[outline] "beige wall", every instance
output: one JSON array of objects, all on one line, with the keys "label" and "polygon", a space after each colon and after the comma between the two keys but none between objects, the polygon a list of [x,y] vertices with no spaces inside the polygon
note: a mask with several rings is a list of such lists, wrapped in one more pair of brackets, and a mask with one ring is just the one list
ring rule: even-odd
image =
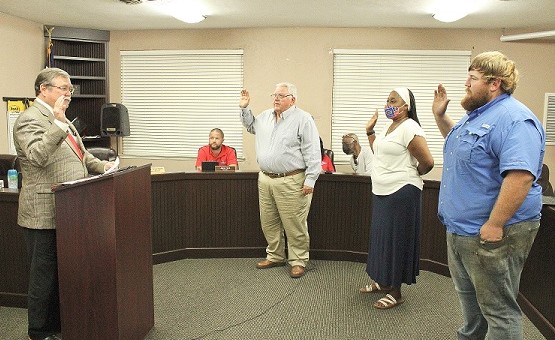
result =
[{"label": "beige wall", "polygon": [[[174,30],[152,31],[112,31],[109,49],[110,102],[120,102],[120,61],[119,54],[121,50],[178,49],[244,49],[244,84],[251,94],[251,109],[256,113],[271,106],[269,95],[277,82],[286,81],[295,83],[299,90],[298,105],[313,114],[325,144],[330,146],[331,130],[332,48],[366,49],[427,49],[470,50],[474,54],[488,50],[500,50],[516,61],[522,76],[515,96],[533,110],[543,120],[544,93],[555,92],[555,43],[500,43],[501,30],[382,29],[378,28],[359,29],[343,28],[267,28],[261,29]],[[18,88],[28,89],[25,95],[32,95],[32,84],[36,72],[42,67],[44,51],[41,25],[23,21],[8,17],[11,27],[5,27],[4,18],[0,16],[0,32],[4,32],[1,39],[12,40],[6,37],[21,36],[21,31],[27,31],[27,41],[35,41],[34,46],[21,47],[23,54],[37,53],[42,55],[32,60],[8,58],[8,53],[0,52],[0,64],[11,69],[25,69],[25,77],[19,77],[9,83],[18,83]],[[194,160],[140,159],[123,159],[124,165],[151,163],[155,166],[164,166],[167,171],[193,170]],[[258,168],[256,163],[253,137],[244,132],[244,148],[245,160],[240,161],[241,170],[254,170]],[[555,169],[555,147],[548,147],[545,162]],[[0,86],[0,94],[7,96],[13,88],[4,81]],[[5,118],[0,120],[0,128],[4,127],[0,136],[1,142],[0,146],[5,149]],[[451,103],[451,110],[460,109],[459,103]],[[349,166],[338,166],[339,171],[349,171]],[[418,115],[431,114],[421,109]]]},{"label": "beige wall", "polygon": [[[34,88],[33,90],[35,79],[38,73],[45,65],[45,41],[43,35],[43,25],[0,13],[0,75],[1,79],[0,84],[0,97],[26,97],[35,98]],[[0,109],[0,153],[7,153],[9,149],[7,139],[7,134],[6,103],[2,102]]]},{"label": "beige wall", "polygon": [[[111,32],[110,53],[110,95],[112,101],[119,101],[119,75],[119,50],[167,49],[213,49],[242,48],[244,52],[245,87],[251,91],[251,108],[257,113],[271,105],[268,95],[278,81],[289,81],[295,83],[299,90],[299,106],[313,114],[325,144],[330,146],[331,130],[332,49],[339,48],[364,49],[429,49],[470,50],[474,54],[488,50],[500,50],[515,60],[522,75],[515,97],[524,102],[542,119],[545,92],[555,92],[555,44],[541,43],[502,43],[499,39],[501,30],[450,30],[428,29],[375,29],[325,28],[270,28],[266,29],[186,30],[127,32]],[[244,133],[245,161],[240,163],[242,169],[257,169],[252,135]],[[165,166],[167,171],[193,169],[193,161],[150,160],[155,165]],[[555,169],[555,156],[548,155],[545,160]],[[459,103],[452,103],[451,109],[460,109]],[[349,171],[349,166],[338,166],[339,170]],[[419,115],[431,113],[420,109]],[[127,160],[139,163],[144,160]]]}]

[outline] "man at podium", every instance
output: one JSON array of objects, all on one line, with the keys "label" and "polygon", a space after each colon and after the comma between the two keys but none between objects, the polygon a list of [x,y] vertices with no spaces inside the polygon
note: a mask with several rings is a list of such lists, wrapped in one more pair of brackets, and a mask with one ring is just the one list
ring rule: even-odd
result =
[{"label": "man at podium", "polygon": [[58,282],[54,194],[51,189],[55,184],[87,177],[89,172],[102,173],[111,167],[114,163],[99,160],[86,150],[80,137],[75,128],[67,118],[65,112],[69,106],[74,89],[67,72],[58,68],[46,68],[39,73],[34,84],[36,97],[32,106],[19,115],[14,125],[13,134],[14,142],[22,173],[22,185],[19,198],[18,225],[24,229],[30,263],[30,273],[28,293],[28,334],[30,339],[58,339],[61,331]]}]

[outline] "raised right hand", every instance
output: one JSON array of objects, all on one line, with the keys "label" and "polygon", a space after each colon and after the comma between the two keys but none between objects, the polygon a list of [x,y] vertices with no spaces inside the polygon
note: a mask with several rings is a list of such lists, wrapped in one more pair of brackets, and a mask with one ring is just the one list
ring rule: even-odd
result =
[{"label": "raised right hand", "polygon": [[444,115],[447,109],[447,107],[450,101],[447,96],[446,90],[442,84],[439,84],[437,90],[434,90],[434,100],[432,106],[432,111],[435,116],[439,116]]},{"label": "raised right hand", "polygon": [[374,114],[367,123],[366,126],[366,130],[367,132],[373,130],[374,130],[376,124],[378,119],[379,114],[377,108]]},{"label": "raised right hand", "polygon": [[241,94],[239,106],[242,108],[246,108],[249,104],[250,100],[250,96],[248,91],[244,89],[242,91],[241,89]]},{"label": "raised right hand", "polygon": [[56,119],[64,123],[66,123],[66,117],[65,112],[68,107],[71,100],[71,97],[67,96],[68,97],[61,95],[56,101],[53,108],[53,112],[55,119]]}]

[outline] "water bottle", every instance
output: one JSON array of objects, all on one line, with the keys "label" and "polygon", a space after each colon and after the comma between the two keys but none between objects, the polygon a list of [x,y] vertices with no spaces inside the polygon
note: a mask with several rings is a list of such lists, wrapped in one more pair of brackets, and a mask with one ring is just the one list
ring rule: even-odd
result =
[{"label": "water bottle", "polygon": [[11,170],[8,170],[7,179],[8,177],[8,188],[13,189],[18,189],[18,174],[17,170],[13,169],[9,169]]}]

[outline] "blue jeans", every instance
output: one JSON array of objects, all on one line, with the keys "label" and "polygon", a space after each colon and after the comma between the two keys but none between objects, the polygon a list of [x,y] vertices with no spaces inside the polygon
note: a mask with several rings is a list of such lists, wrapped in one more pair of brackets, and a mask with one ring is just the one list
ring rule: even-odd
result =
[{"label": "blue jeans", "polygon": [[458,339],[485,339],[486,334],[490,340],[504,339],[502,340],[522,339],[522,313],[517,301],[521,273],[539,227],[540,221],[525,221],[505,227],[503,240],[497,242],[481,244],[479,236],[461,236],[447,232],[447,241],[449,270],[461,303],[464,325],[457,331]]}]

